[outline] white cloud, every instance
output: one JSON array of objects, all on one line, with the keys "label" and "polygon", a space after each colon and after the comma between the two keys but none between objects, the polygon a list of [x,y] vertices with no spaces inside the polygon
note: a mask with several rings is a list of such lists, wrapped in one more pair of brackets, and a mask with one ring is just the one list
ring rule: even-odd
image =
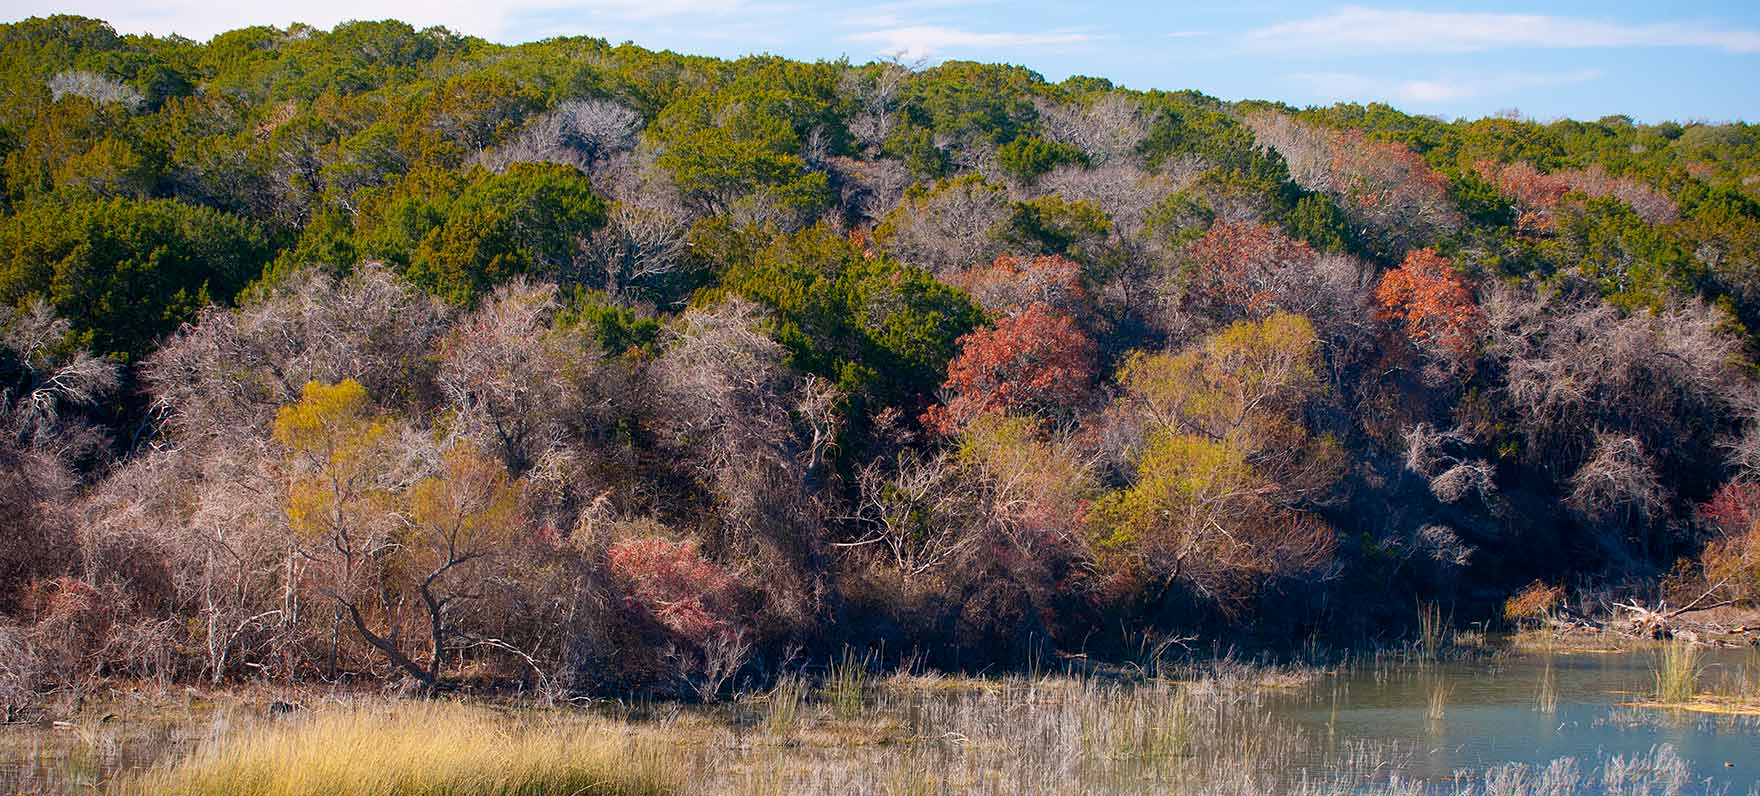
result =
[{"label": "white cloud", "polygon": [[1603,74],[1598,70],[1587,69],[1560,73],[1513,72],[1497,74],[1452,75],[1423,79],[1402,80],[1354,73],[1338,72],[1301,73],[1290,75],[1290,79],[1306,85],[1313,96],[1330,101],[1377,99],[1431,105],[1503,94],[1523,89],[1563,86],[1593,81]]},{"label": "white cloud", "polygon": [[1346,6],[1330,14],[1247,31],[1243,40],[1252,49],[1350,54],[1421,53],[1468,53],[1500,48],[1677,47],[1716,49],[1734,53],[1760,53],[1760,31],[1716,27],[1692,23],[1632,24],[1535,14],[1417,11]]},{"label": "white cloud", "polygon": [[209,0],[18,0],[9,10],[9,16],[22,17],[66,13],[102,18],[122,33],[178,34],[202,41],[224,31],[252,25],[285,26],[296,21],[325,29],[348,20],[398,19],[420,27],[440,24],[457,32],[498,40],[519,39],[522,31],[509,29],[509,21],[522,15],[580,13],[589,26],[594,20],[645,21],[686,16],[723,17],[756,7],[748,0],[511,0],[494,4],[475,0],[303,0],[295,5],[244,3],[216,3]]},{"label": "white cloud", "polygon": [[878,45],[879,54],[908,59],[927,58],[948,49],[971,49],[984,50],[1020,47],[1049,47],[1079,45],[1095,41],[1101,37],[1088,32],[1065,30],[1034,33],[1001,32],[987,33],[934,25],[916,25],[875,30],[850,35],[848,40]]},{"label": "white cloud", "polygon": [[1186,30],[1188,31],[1177,31],[1164,34],[1168,38],[1181,39],[1196,38],[1210,35],[1205,31]]}]

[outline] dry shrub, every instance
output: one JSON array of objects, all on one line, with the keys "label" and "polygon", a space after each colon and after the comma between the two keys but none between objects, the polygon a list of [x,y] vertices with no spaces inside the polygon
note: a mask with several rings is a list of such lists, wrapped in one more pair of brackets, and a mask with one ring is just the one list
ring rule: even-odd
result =
[{"label": "dry shrub", "polygon": [[1513,596],[1507,599],[1504,605],[1504,615],[1509,621],[1519,623],[1543,620],[1561,605],[1565,597],[1563,588],[1539,581],[1535,581]]},{"label": "dry shrub", "polygon": [[43,664],[24,629],[8,624],[0,624],[0,706],[7,708],[29,704],[35,700],[39,681],[43,674]]}]

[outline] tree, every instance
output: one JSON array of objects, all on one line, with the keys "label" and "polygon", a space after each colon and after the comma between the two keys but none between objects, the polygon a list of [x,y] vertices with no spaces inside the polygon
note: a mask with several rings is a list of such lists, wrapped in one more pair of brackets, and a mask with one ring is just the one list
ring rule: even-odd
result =
[{"label": "tree", "polygon": [[587,406],[587,385],[609,374],[600,366],[598,352],[583,340],[551,329],[551,322],[559,306],[554,285],[533,285],[518,280],[502,287],[454,328],[442,343],[436,383],[455,415],[451,431],[485,451],[492,451],[509,471],[519,476],[562,453],[571,431],[570,424],[585,421],[598,407]]},{"label": "tree", "polygon": [[1385,273],[1375,293],[1381,316],[1401,323],[1413,344],[1455,371],[1469,369],[1476,345],[1485,323],[1483,314],[1475,302],[1470,288],[1454,271],[1451,262],[1428,247],[1411,252],[1398,268]]},{"label": "tree", "polygon": [[588,171],[605,160],[634,147],[637,133],[642,128],[642,118],[636,111],[616,102],[600,99],[566,100],[549,111],[525,123],[508,142],[479,154],[478,161],[492,171],[501,172],[514,164],[548,162]]},{"label": "tree", "polygon": [[664,148],[657,162],[672,175],[680,190],[699,211],[708,214],[726,213],[739,201],[747,199],[773,203],[791,215],[808,215],[824,206],[831,196],[825,174],[812,170],[801,154],[807,131],[796,125],[807,125],[822,100],[789,92],[785,87],[748,85],[716,92],[705,91],[673,102],[648,131]]},{"label": "tree", "polygon": [[843,393],[873,401],[878,407],[899,406],[913,409],[936,389],[957,349],[957,340],[980,323],[982,314],[963,293],[922,271],[884,256],[869,257],[843,237],[822,226],[783,237],[723,273],[721,292],[733,293],[771,309],[776,340],[788,347],[791,366],[831,382]]},{"label": "tree", "polygon": [[571,274],[583,279],[592,278],[614,301],[627,302],[633,290],[644,287],[688,266],[687,224],[683,218],[666,209],[619,202],[614,205],[606,224],[583,238]]},{"label": "tree", "polygon": [[1736,431],[1734,414],[1747,404],[1752,386],[1732,365],[1739,342],[1729,335],[1723,313],[1701,304],[1684,304],[1658,312],[1642,310],[1628,314],[1595,299],[1574,301],[1554,295],[1531,296],[1516,288],[1491,291],[1485,304],[1487,321],[1486,352],[1503,368],[1503,398],[1525,443],[1521,453],[1530,462],[1563,473],[1573,472],[1587,456],[1598,432],[1635,436],[1648,456],[1657,457],[1657,470],[1680,484],[1700,484],[1687,493],[1704,495],[1721,476],[1720,438]]},{"label": "tree", "polygon": [[950,393],[943,406],[932,408],[924,417],[926,423],[947,435],[979,414],[989,412],[1035,414],[1051,418],[1064,417],[1082,402],[1094,377],[1096,352],[1094,344],[1067,315],[1058,314],[1042,304],[1035,304],[1021,314],[1001,319],[994,328],[971,333],[960,339],[961,354],[949,363],[947,379],[942,388]]},{"label": "tree", "polygon": [[156,430],[178,446],[205,454],[241,445],[240,435],[268,429],[280,408],[298,401],[307,382],[335,383],[350,379],[361,383],[369,394],[392,400],[431,392],[432,350],[452,321],[444,305],[402,280],[382,264],[366,262],[341,279],[314,268],[301,269],[262,289],[256,299],[234,310],[211,308],[164,343],[138,371],[152,398]]},{"label": "tree", "polygon": [[1080,318],[1089,311],[1087,292],[1083,284],[1081,266],[1061,255],[1042,255],[1027,257],[1004,254],[997,257],[987,265],[975,266],[952,277],[951,281],[962,288],[989,312],[1010,316],[1021,314],[1036,305],[1062,315]]},{"label": "tree", "polygon": [[[482,595],[486,582],[503,573],[524,529],[519,507],[521,486],[495,458],[479,453],[466,444],[444,451],[438,472],[416,482],[407,492],[407,516],[393,560],[386,562],[396,572],[403,572],[419,597],[428,621],[429,657],[422,673],[410,672],[432,688],[441,685],[448,656],[467,646],[482,645],[510,651],[530,661],[529,655],[503,639],[480,635],[466,613]],[[400,589],[411,588],[409,582],[395,584]],[[357,623],[357,629],[365,635],[371,633]],[[350,608],[351,620],[359,614]]]},{"label": "tree", "polygon": [[412,254],[407,276],[415,283],[457,304],[470,304],[500,284],[522,273],[552,277],[563,272],[573,260],[580,240],[604,224],[605,204],[595,195],[587,178],[571,168],[547,164],[516,164],[502,174],[485,176],[467,186],[461,194],[446,204],[444,220],[430,229]]},{"label": "tree", "polygon": [[1447,181],[1429,167],[1422,157],[1400,143],[1372,139],[1355,130],[1335,132],[1311,126],[1281,113],[1266,111],[1250,115],[1246,121],[1261,144],[1278,153],[1288,165],[1290,178],[1304,188],[1329,195],[1360,229],[1354,237],[1371,244],[1378,255],[1391,258],[1459,228],[1463,220],[1449,198]]},{"label": "tree", "polygon": [[431,689],[439,685],[439,672],[416,662],[406,653],[402,611],[404,594],[386,581],[393,573],[392,562],[399,551],[398,492],[407,475],[397,472],[393,447],[395,433],[389,425],[374,417],[364,387],[352,379],[329,385],[309,381],[298,403],[283,407],[274,419],[273,438],[285,452],[286,519],[300,549],[318,567],[319,591],[344,613],[356,633],[399,669]]},{"label": "tree", "polygon": [[0,222],[0,303],[21,308],[38,299],[47,301],[95,351],[131,358],[143,356],[159,336],[192,319],[210,301],[227,302],[261,270],[269,255],[267,242],[254,223],[235,216],[173,200],[134,201],[120,198],[65,206],[39,205]]},{"label": "tree", "polygon": [[1301,409],[1320,390],[1318,344],[1311,324],[1300,316],[1278,313],[1260,322],[1239,321],[1186,353],[1139,356],[1127,364],[1120,379],[1125,393],[1115,411],[1138,426],[1141,442],[1129,455],[1134,477],[1128,487],[1108,494],[1095,504],[1092,523],[1098,546],[1126,575],[1161,589],[1179,583],[1227,612],[1243,607],[1266,580],[1318,570],[1331,558],[1333,531],[1303,507],[1322,504],[1340,474],[1338,450],[1330,435],[1312,435],[1301,422]]},{"label": "tree", "polygon": [[1030,184],[1040,176],[1060,166],[1068,164],[1085,164],[1086,156],[1082,150],[1072,145],[1055,142],[1033,136],[1022,136],[999,147],[996,153],[997,163],[1003,170],[1021,182]]},{"label": "tree", "polygon": [[875,230],[876,241],[888,252],[908,263],[936,274],[945,274],[992,258],[1001,251],[998,242],[1003,226],[1011,220],[1011,209],[1006,196],[1000,187],[986,183],[977,174],[939,183],[926,191],[913,189],[885,218]]},{"label": "tree", "polygon": [[1313,515],[1278,509],[1261,495],[1278,487],[1256,474],[1241,448],[1191,435],[1170,434],[1153,441],[1137,462],[1138,477],[1130,488],[1110,494],[1095,505],[1094,517],[1103,531],[1098,543],[1105,553],[1125,556],[1130,570],[1162,588],[1177,582],[1226,611],[1237,610],[1251,599],[1260,584],[1271,578],[1314,571],[1329,561],[1334,543],[1331,528]]}]

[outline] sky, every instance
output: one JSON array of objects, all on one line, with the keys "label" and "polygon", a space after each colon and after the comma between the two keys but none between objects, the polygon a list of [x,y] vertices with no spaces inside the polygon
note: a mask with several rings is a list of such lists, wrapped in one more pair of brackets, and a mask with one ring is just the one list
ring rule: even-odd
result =
[{"label": "sky", "polygon": [[198,40],[245,25],[301,22],[327,28],[344,20],[394,18],[509,43],[583,34],[660,49],[726,57],[765,53],[806,60],[848,58],[858,63],[886,57],[923,65],[956,58],[1024,65],[1055,81],[1076,74],[1099,76],[1136,89],[1195,89],[1226,99],[1271,99],[1298,105],[1383,101],[1413,113],[1470,118],[1511,111],[1542,120],[1626,114],[1640,121],[1760,121],[1760,0],[1706,0],[1691,2],[1608,0],[1525,3],[1408,0],[1392,3],[1136,0],[1101,3],[981,0],[893,0],[889,2],[813,2],[801,0],[303,0],[296,4],[186,0],[2,0],[0,19],[71,12],[108,20],[121,33],[180,34]]}]

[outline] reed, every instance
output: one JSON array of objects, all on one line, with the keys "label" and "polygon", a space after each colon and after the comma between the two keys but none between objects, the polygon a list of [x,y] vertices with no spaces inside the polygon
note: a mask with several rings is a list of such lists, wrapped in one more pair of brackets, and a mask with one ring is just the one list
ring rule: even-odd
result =
[{"label": "reed", "polygon": [[1664,646],[1656,653],[1654,663],[1655,701],[1666,704],[1685,704],[1693,699],[1702,670],[1700,651],[1694,645],[1678,642],[1673,642]]},{"label": "reed", "polygon": [[1441,607],[1438,603],[1426,603],[1419,600],[1417,607],[1419,626],[1418,650],[1423,660],[1436,661],[1440,659],[1444,650],[1447,636],[1447,623],[1444,618]]},{"label": "reed", "polygon": [[449,703],[400,703],[389,707],[339,709],[283,723],[268,724],[205,747],[181,761],[117,784],[111,790],[120,795],[171,794],[178,796],[440,796],[447,793],[480,796],[656,796],[681,790],[660,753],[599,720],[514,719],[490,710]]},{"label": "reed", "polygon": [[1445,717],[1448,704],[1452,695],[1453,687],[1444,679],[1439,679],[1431,688],[1428,699],[1427,717],[1430,722],[1441,722]]},{"label": "reed", "polygon": [[780,677],[766,697],[766,709],[763,720],[763,727],[767,733],[777,736],[786,736],[792,734],[799,727],[808,691],[807,683],[797,674],[787,674]]},{"label": "reed", "polygon": [[1554,715],[1557,710],[1557,694],[1556,677],[1550,660],[1548,660],[1542,673],[1536,697],[1536,706],[1539,711],[1548,715]]}]

